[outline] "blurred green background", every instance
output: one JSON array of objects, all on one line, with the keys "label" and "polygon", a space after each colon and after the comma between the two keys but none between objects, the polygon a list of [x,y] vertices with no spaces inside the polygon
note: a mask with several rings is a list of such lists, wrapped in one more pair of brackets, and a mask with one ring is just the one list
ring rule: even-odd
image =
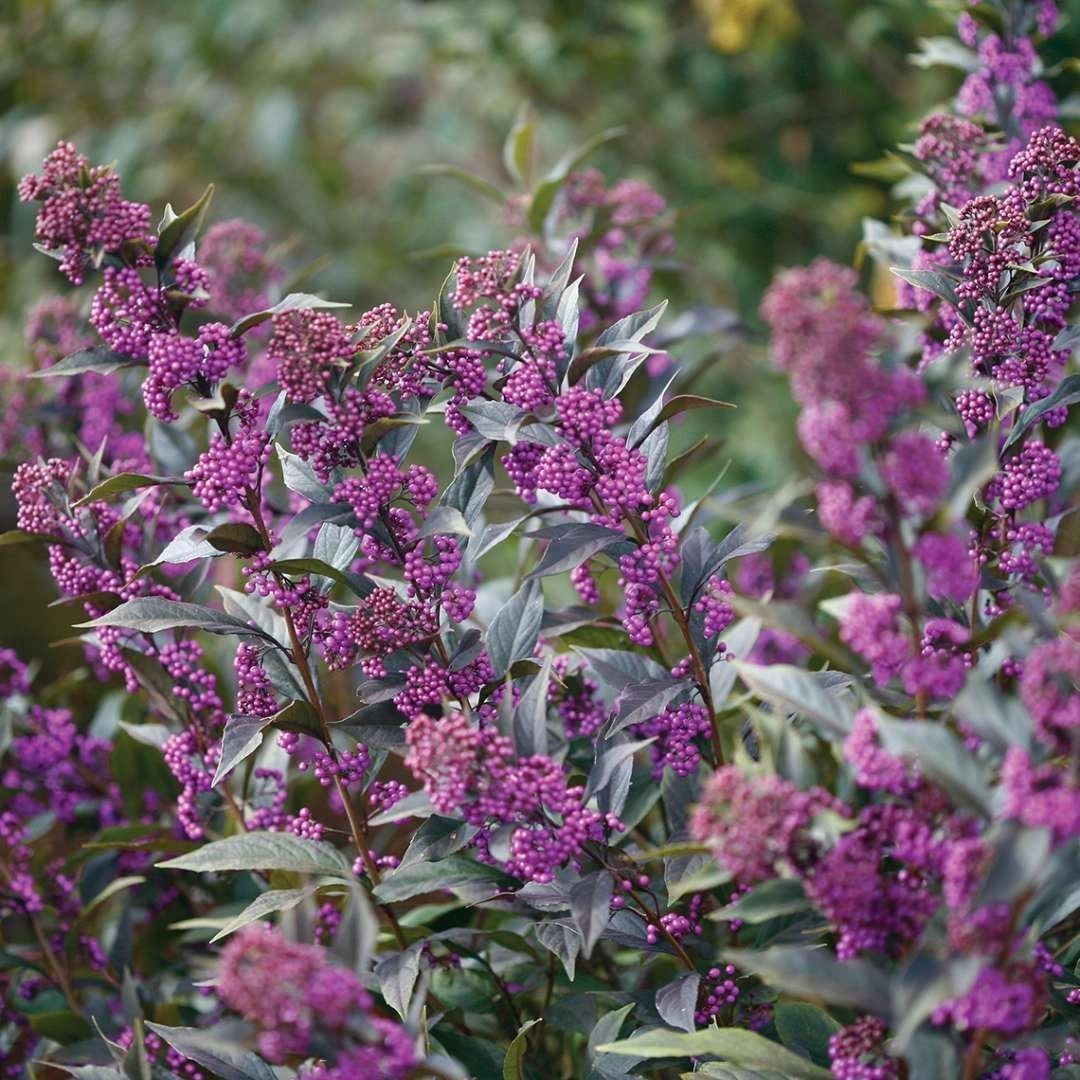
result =
[{"label": "blurred green background", "polygon": [[507,238],[489,204],[454,182],[418,174],[424,163],[453,162],[501,183],[500,145],[521,102],[531,102],[539,118],[541,150],[549,160],[603,128],[626,124],[629,135],[599,152],[593,162],[610,177],[638,176],[653,183],[679,212],[679,256],[688,269],[680,289],[698,301],[721,301],[752,310],[773,269],[822,252],[849,258],[862,216],[887,207],[881,185],[852,176],[848,163],[879,156],[931,102],[950,92],[952,76],[915,71],[905,61],[918,35],[946,31],[946,15],[922,0],[579,0],[384,2],[353,0],[201,0],[180,4],[117,0],[9,0],[3,42],[0,196],[5,307],[21,304],[52,268],[28,257],[33,213],[13,200],[14,183],[63,135],[94,159],[119,162],[130,198],[188,205],[211,179],[219,185],[213,216],[244,215],[306,256],[333,255],[319,284],[364,306],[392,295],[411,305],[425,303],[443,275],[443,266],[409,260],[410,253],[450,242],[477,249]]},{"label": "blurred green background", "polygon": [[[823,254],[850,261],[864,216],[888,215],[888,190],[850,169],[911,135],[918,118],[956,89],[956,72],[912,67],[907,61],[920,36],[950,33],[951,13],[929,0],[466,0],[191,0],[182,4],[118,0],[5,0],[0,21],[0,346],[9,365],[22,363],[22,317],[33,298],[64,286],[52,263],[32,252],[33,210],[16,202],[15,184],[63,136],[98,161],[118,161],[128,196],[160,206],[192,203],[209,180],[218,184],[211,219],[246,216],[290,248],[295,267],[329,255],[310,287],[363,309],[387,299],[408,307],[428,306],[449,261],[419,254],[446,244],[475,251],[505,243],[514,235],[494,206],[455,180],[422,174],[423,165],[442,162],[463,166],[510,190],[501,162],[502,141],[523,102],[536,112],[541,158],[547,163],[602,129],[625,124],[627,135],[602,147],[590,160],[611,180],[636,176],[656,186],[677,213],[676,265],[658,276],[655,290],[679,307],[705,303],[736,308],[750,323],[750,339],[708,360],[704,390],[741,406],[715,421],[733,461],[731,481],[781,482],[792,468],[794,410],[783,381],[772,373],[756,340],[756,303],[775,270]],[[1076,18],[1053,46],[1059,53],[1075,52]],[[24,632],[47,640],[56,629],[36,624]]]}]

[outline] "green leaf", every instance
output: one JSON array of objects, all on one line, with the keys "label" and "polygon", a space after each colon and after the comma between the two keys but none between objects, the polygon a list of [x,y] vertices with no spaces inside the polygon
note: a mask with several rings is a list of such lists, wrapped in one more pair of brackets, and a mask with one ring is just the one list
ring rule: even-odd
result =
[{"label": "green leaf", "polygon": [[101,374],[109,374],[123,367],[135,366],[136,362],[131,358],[99,346],[92,346],[75,352],[63,358],[52,366],[29,373],[31,378],[49,378],[75,375],[90,372]]},{"label": "green leaf", "polygon": [[587,958],[607,927],[611,916],[610,906],[614,887],[613,877],[607,870],[600,870],[587,875],[570,888],[570,905],[571,915],[582,936],[582,954]]},{"label": "green leaf", "polygon": [[415,987],[419,977],[422,951],[426,942],[418,941],[402,951],[379,958],[374,972],[380,992],[386,1002],[403,1020],[407,1018]]},{"label": "green leaf", "polygon": [[568,980],[574,981],[576,966],[576,960],[581,951],[582,941],[581,932],[568,920],[560,919],[558,920],[548,920],[535,924],[535,934],[539,942],[559,959],[563,965]]},{"label": "green leaf", "polygon": [[444,1022],[435,1028],[435,1037],[444,1050],[453,1057],[455,1063],[465,1071],[452,1074],[453,1080],[499,1080],[505,1055],[503,1047],[487,1038],[464,1035]]},{"label": "green leaf", "polygon": [[277,646],[273,638],[239,618],[201,605],[174,601],[158,597],[142,597],[127,601],[98,618],[76,625],[80,629],[108,626],[117,626],[147,633],[156,633],[167,629],[188,628],[199,629],[218,634],[260,637]]},{"label": "green leaf", "polygon": [[494,489],[494,447],[488,447],[481,456],[461,469],[447,487],[440,498],[440,505],[452,507],[460,511],[466,523],[471,527],[482,511],[489,496]]},{"label": "green leaf", "polygon": [[513,735],[516,750],[521,758],[536,755],[548,756],[547,716],[548,712],[548,694],[555,655],[548,653],[538,674],[533,678],[514,710],[513,717]]},{"label": "green leaf", "polygon": [[268,567],[290,577],[308,574],[313,574],[330,579],[349,588],[355,595],[362,597],[371,593],[374,587],[369,580],[360,575],[344,570],[339,569],[318,558],[303,557],[272,561]]},{"label": "green leaf", "polygon": [[542,528],[528,534],[529,539],[547,540],[548,544],[538,564],[530,573],[531,577],[549,576],[574,569],[586,560],[610,548],[620,545],[630,546],[626,536],[622,531],[586,522],[563,524]]},{"label": "green leaf", "polygon": [[835,693],[823,687],[813,674],[791,665],[759,665],[736,659],[731,661],[745,684],[753,693],[819,725],[830,735],[836,737],[846,736],[850,732],[853,712],[849,704]]},{"label": "green leaf", "polygon": [[214,185],[210,184],[196,203],[178,215],[174,214],[168,205],[159,230],[158,239],[154,254],[155,265],[159,273],[163,273],[171,265],[175,255],[197,234],[200,229],[214,192]]},{"label": "green leaf", "polygon": [[428,537],[436,535],[458,535],[469,538],[473,535],[472,530],[461,512],[454,507],[446,506],[435,506],[424,520],[419,532],[420,537]]},{"label": "green leaf", "polygon": [[234,768],[259,748],[262,744],[264,729],[274,723],[274,717],[260,717],[244,715],[231,715],[227,717],[222,739],[219,759],[211,785],[216,787]]},{"label": "green leaf", "polygon": [[976,811],[986,818],[994,814],[993,795],[989,779],[977,760],[958,738],[940,723],[914,720],[901,721],[879,715],[876,720],[884,748],[890,753],[914,762],[925,776],[943,789],[960,805]]},{"label": "green leaf", "polygon": [[505,203],[506,197],[498,187],[479,176],[461,167],[448,164],[427,164],[419,168],[418,172],[422,175],[444,177],[456,180],[499,205]]},{"label": "green leaf", "polygon": [[488,633],[488,650],[491,663],[496,677],[501,679],[515,662],[532,656],[538,638],[544,610],[543,592],[537,579],[529,579],[492,618]]},{"label": "green leaf", "polygon": [[620,1032],[627,1018],[636,1006],[633,1001],[618,1009],[600,1016],[590,1032],[586,1048],[586,1056],[590,1066],[589,1078],[593,1080],[598,1076],[603,1077],[611,1076],[616,1080],[621,1080],[641,1059],[636,1056],[614,1055],[601,1052],[600,1047],[618,1038]]},{"label": "green leaf", "polygon": [[765,950],[725,949],[722,955],[729,962],[745,970],[758,975],[766,982],[790,995],[833,1004],[854,1006],[881,1016],[889,1016],[890,988],[888,977],[879,969],[866,960],[858,959],[841,962],[829,951],[820,947],[776,946]]},{"label": "green leaf", "polygon": [[244,910],[234,917],[209,940],[211,944],[268,915],[294,908],[316,892],[318,888],[312,884],[303,888],[270,890],[259,895]]},{"label": "green leaf", "polygon": [[237,321],[230,329],[231,336],[236,337],[270,319],[275,315],[294,310],[309,310],[339,308],[348,308],[350,304],[326,300],[313,294],[303,293],[290,293],[272,307],[249,315]]},{"label": "green leaf", "polygon": [[780,1039],[786,1047],[824,1067],[830,1064],[829,1039],[841,1029],[841,1025],[822,1009],[805,1002],[785,1002],[777,1003],[774,1010],[773,1021]]},{"label": "green leaf", "polygon": [[171,729],[165,725],[154,723],[144,723],[138,724],[120,721],[118,726],[138,743],[158,749],[162,751],[173,733]]},{"label": "green leaf", "polygon": [[806,910],[811,906],[806,896],[802,883],[798,880],[777,878],[759,883],[743,896],[713,914],[710,918],[724,920],[739,919],[748,924],[756,924],[778,917],[797,913]]},{"label": "green leaf", "polygon": [[245,555],[250,555],[265,549],[262,538],[256,529],[251,524],[230,522],[219,525],[206,534],[205,541],[218,551]]},{"label": "green leaf", "polygon": [[625,128],[619,127],[602,131],[582,145],[569,151],[540,182],[532,193],[527,213],[528,224],[535,233],[541,233],[549,210],[569,173],[600,146],[619,137],[624,134]]},{"label": "green leaf", "polygon": [[10,546],[29,543],[46,543],[51,542],[49,537],[29,532],[19,529],[14,529],[0,533],[0,547]]},{"label": "green leaf", "polygon": [[678,978],[673,982],[662,987],[657,991],[655,1001],[657,1011],[665,1023],[682,1031],[691,1032],[695,1030],[695,1016],[701,979],[700,973],[693,972]]},{"label": "green leaf", "polygon": [[464,1012],[483,1015],[491,1012],[499,991],[491,974],[484,970],[464,967],[456,968],[437,967],[431,977],[431,989],[447,1009],[459,1009]]},{"label": "green leaf", "polygon": [[112,881],[98,893],[80,910],[73,923],[69,935],[73,934],[80,928],[92,924],[94,915],[111,899],[121,893],[145,882],[146,877],[137,875],[119,878]]},{"label": "green leaf", "polygon": [[[150,1063],[145,1043],[145,1031],[143,1025],[143,1018],[137,1010],[131,1020],[133,1031],[133,1040],[125,1055],[121,1064],[125,1075],[131,1080],[152,1080]],[[124,979],[127,980],[127,972]]]},{"label": "green leaf", "polygon": [[536,125],[528,107],[523,105],[519,110],[513,126],[508,134],[503,146],[503,161],[509,175],[519,183],[526,183],[531,167],[535,144]]},{"label": "green leaf", "polygon": [[527,1033],[536,1025],[542,1023],[542,1018],[536,1018],[523,1023],[508,1048],[503,1068],[503,1080],[526,1080],[526,1075],[524,1069],[524,1057],[528,1048]]},{"label": "green leaf", "polygon": [[351,881],[353,877],[351,865],[342,853],[330,844],[284,833],[257,831],[233,836],[208,843],[189,853],[157,864],[159,868],[206,872],[253,870],[258,871],[278,870],[335,876]]},{"label": "green leaf", "polygon": [[984,958],[978,955],[956,956],[941,959],[926,952],[916,952],[911,961],[893,982],[893,1012],[897,1019],[893,1035],[892,1046],[895,1054],[903,1055],[923,1022],[943,1003],[963,996],[969,991],[985,962]]},{"label": "green leaf", "polygon": [[[731,873],[717,864],[712,859],[708,859],[700,866],[677,880],[668,880],[667,885],[668,898],[671,904],[687,895],[710,891],[731,881]],[[687,857],[682,857],[685,863]]]},{"label": "green leaf", "polygon": [[62,1069],[69,1075],[79,1080],[125,1080],[124,1074],[117,1068],[112,1066],[94,1065],[77,1066],[57,1064],[53,1067]]},{"label": "green leaf", "polygon": [[416,863],[388,873],[373,891],[375,898],[386,904],[409,899],[427,893],[447,890],[468,897],[491,897],[514,883],[512,879],[494,867],[481,864],[463,856],[454,855],[437,862]]},{"label": "green leaf", "polygon": [[64,1045],[70,1044],[89,1038],[92,1034],[91,1027],[84,1018],[68,1009],[31,1014],[28,1018],[31,1029],[38,1035]]},{"label": "green leaf", "polygon": [[734,409],[738,407],[734,403],[695,394],[681,394],[673,397],[667,401],[642,429],[636,425],[628,437],[628,445],[638,446],[663,423],[682,413],[699,409],[716,408]]},{"label": "green leaf", "polygon": [[1037,421],[1049,411],[1060,406],[1069,406],[1080,402],[1080,374],[1072,374],[1063,379],[1051,394],[1029,406],[1015,423],[1004,444],[1003,450],[1006,450],[1016,443]]},{"label": "green leaf", "polygon": [[139,489],[167,484],[188,486],[188,482],[182,478],[124,472],[112,476],[93,487],[87,494],[72,504],[72,508],[78,508],[89,503],[105,499],[116,494]]},{"label": "green leaf", "polygon": [[920,270],[908,269],[894,266],[889,268],[893,274],[909,283],[933,293],[955,307],[958,304],[953,279],[939,272],[931,270]]},{"label": "green leaf", "polygon": [[667,705],[680,695],[689,691],[692,685],[686,680],[669,679],[651,680],[627,686],[621,690],[615,703],[617,711],[615,719],[606,731],[608,737],[636,724],[662,713]]},{"label": "green leaf", "polygon": [[214,1029],[199,1029],[183,1027],[171,1027],[146,1021],[146,1026],[181,1054],[213,1072],[221,1080],[276,1080],[276,1073],[255,1054],[237,1045],[233,1039],[215,1033]]},{"label": "green leaf", "polygon": [[830,1072],[756,1033],[742,1029],[713,1027],[692,1033],[656,1030],[636,1034],[627,1039],[598,1046],[601,1052],[621,1053],[646,1058],[716,1056],[737,1065],[777,1069],[791,1080],[829,1080]]}]

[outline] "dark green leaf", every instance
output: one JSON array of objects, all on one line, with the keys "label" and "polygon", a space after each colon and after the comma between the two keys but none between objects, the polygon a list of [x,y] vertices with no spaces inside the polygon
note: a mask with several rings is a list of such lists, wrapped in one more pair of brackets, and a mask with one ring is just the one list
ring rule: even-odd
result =
[{"label": "dark green leaf", "polygon": [[761,951],[742,949],[727,949],[722,953],[725,959],[746,971],[759,975],[763,980],[788,994],[822,1002],[857,1007],[881,1016],[889,1016],[890,998],[889,980],[881,970],[865,960],[858,959],[841,962],[828,950],[818,947],[777,946]]},{"label": "dark green leaf", "polygon": [[206,542],[215,549],[222,552],[249,555],[264,549],[262,538],[256,529],[251,524],[231,522],[219,525],[210,531],[205,538]]},{"label": "dark green leaf", "polygon": [[748,924],[756,924],[776,917],[798,913],[808,909],[810,905],[801,882],[793,879],[772,879],[757,884],[746,894],[717,912],[712,917],[725,920],[739,919]]},{"label": "dark green leaf", "polygon": [[294,908],[316,892],[316,886],[310,885],[302,888],[269,890],[256,897],[244,910],[234,917],[210,939],[211,944],[268,915]]},{"label": "dark green leaf", "polygon": [[678,978],[673,982],[662,987],[657,991],[655,1001],[657,1011],[664,1022],[681,1031],[691,1032],[695,1030],[695,1016],[701,977],[696,971]]},{"label": "dark green leaf", "polygon": [[1051,394],[1030,405],[1014,424],[1003,446],[1004,451],[1016,443],[1041,417],[1054,408],[1073,405],[1080,402],[1080,374],[1073,374],[1064,378]]},{"label": "dark green leaf", "polygon": [[99,346],[92,346],[68,355],[53,365],[30,373],[31,378],[49,378],[61,376],[68,376],[91,372],[99,374],[109,374],[123,367],[134,366],[136,362],[131,358]]},{"label": "dark green leaf", "polygon": [[524,1069],[524,1057],[528,1048],[527,1035],[528,1031],[538,1024],[542,1023],[542,1019],[538,1018],[524,1022],[508,1047],[503,1068],[503,1080],[526,1080],[526,1075]]},{"label": "dark green leaf", "polygon": [[631,546],[625,534],[620,530],[585,522],[581,523],[568,523],[542,528],[528,534],[530,538],[548,540],[548,545],[538,564],[531,572],[532,576],[546,576],[572,570],[588,559],[603,551],[620,545]]},{"label": "dark green leaf", "polygon": [[830,1072],[752,1031],[735,1028],[712,1027],[691,1033],[656,1029],[636,1034],[627,1039],[602,1045],[597,1049],[607,1052],[633,1054],[646,1058],[716,1056],[737,1065],[776,1069],[791,1080],[829,1080]]},{"label": "dark green leaf", "polygon": [[884,748],[890,753],[914,762],[925,776],[946,791],[958,804],[989,817],[993,815],[993,798],[989,779],[975,758],[958,737],[940,723],[915,720],[904,721],[880,716],[876,719]]},{"label": "dark green leaf", "polygon": [[740,660],[732,660],[742,681],[757,695],[817,724],[832,737],[844,737],[850,732],[853,711],[849,703],[836,692],[825,688],[814,674],[790,665],[759,665]]},{"label": "dark green leaf", "polygon": [[212,783],[216,787],[233,769],[261,746],[264,729],[273,723],[274,717],[260,717],[241,715],[232,715],[227,718],[221,744],[220,756]]},{"label": "dark green leaf", "polygon": [[351,864],[338,849],[329,844],[285,833],[261,832],[256,831],[237,835],[208,843],[189,853],[157,864],[159,868],[188,870],[201,873],[227,871],[255,870],[260,871],[279,870],[336,876],[351,881],[353,877]]},{"label": "dark green leaf", "polygon": [[543,594],[537,579],[529,579],[493,617],[488,632],[488,651],[492,667],[497,678],[502,678],[514,662],[531,657],[537,641],[543,615]]},{"label": "dark green leaf", "polygon": [[391,903],[409,899],[422,894],[447,890],[470,900],[490,897],[512,884],[513,880],[494,867],[484,865],[462,856],[454,855],[435,863],[418,863],[390,872],[374,890],[374,895],[380,902]]},{"label": "dark green leaf", "polygon": [[254,1053],[239,1046],[230,1037],[217,1035],[213,1029],[199,1029],[183,1027],[171,1027],[146,1021],[146,1026],[182,1055],[210,1070],[222,1080],[277,1080],[274,1071]]},{"label": "dark green leaf", "polygon": [[802,1002],[785,1002],[775,1005],[773,1021],[781,1042],[789,1049],[824,1067],[830,1064],[829,1039],[841,1029],[841,1025],[825,1012],[813,1005]]},{"label": "dark green leaf", "polygon": [[139,489],[167,484],[187,486],[188,482],[182,478],[168,477],[126,472],[112,476],[93,487],[87,494],[71,505],[74,509],[95,501],[103,500],[113,495]]},{"label": "dark green leaf", "polygon": [[614,884],[612,874],[604,869],[587,875],[573,885],[570,891],[570,905],[571,915],[582,936],[582,953],[587,959],[607,926],[611,915],[610,906]]},{"label": "dark green leaf", "polygon": [[615,704],[617,711],[615,720],[607,730],[607,736],[613,735],[634,724],[640,723],[663,712],[666,706],[680,695],[689,691],[691,685],[685,680],[675,680],[669,678],[628,685],[621,690]]},{"label": "dark green leaf", "polygon": [[374,973],[380,992],[388,1005],[403,1019],[407,1018],[416,983],[419,977],[422,952],[426,942],[419,941],[400,952],[378,958]]},{"label": "dark green leaf", "polygon": [[939,271],[907,269],[894,266],[890,268],[892,273],[911,284],[931,292],[943,299],[953,306],[957,305],[954,280]]},{"label": "dark green leaf", "polygon": [[32,533],[19,529],[14,529],[0,533],[0,547],[31,543],[46,543],[51,542],[49,537]]},{"label": "dark green leaf", "polygon": [[276,314],[294,310],[307,310],[351,307],[350,304],[325,300],[315,295],[304,293],[290,293],[271,308],[248,315],[234,323],[230,330],[232,336],[237,337],[271,318]]},{"label": "dark green leaf", "polygon": [[214,191],[214,185],[210,184],[196,203],[176,216],[168,206],[160,227],[158,238],[154,253],[155,264],[159,273],[164,273],[171,265],[175,256],[179,253],[186,243],[198,234]]},{"label": "dark green leaf", "polygon": [[481,512],[489,496],[494,489],[494,447],[489,447],[480,458],[467,465],[458,473],[440,498],[440,504],[452,507],[460,511],[467,525],[471,527]]},{"label": "dark green leaf", "polygon": [[127,601],[99,618],[77,625],[77,628],[94,628],[104,626],[117,626],[148,633],[156,633],[167,629],[186,628],[199,629],[218,634],[262,637],[273,644],[278,644],[269,635],[238,618],[201,605],[174,601],[158,597],[142,597]]},{"label": "dark green leaf", "polygon": [[582,946],[582,934],[569,920],[548,920],[535,925],[535,934],[540,943],[557,957],[563,965],[568,979],[572,982],[575,976],[576,962]]},{"label": "dark green leaf", "polygon": [[64,1010],[34,1013],[28,1017],[31,1029],[38,1035],[64,1045],[71,1044],[90,1037],[92,1033],[90,1026],[84,1018],[73,1012]]}]

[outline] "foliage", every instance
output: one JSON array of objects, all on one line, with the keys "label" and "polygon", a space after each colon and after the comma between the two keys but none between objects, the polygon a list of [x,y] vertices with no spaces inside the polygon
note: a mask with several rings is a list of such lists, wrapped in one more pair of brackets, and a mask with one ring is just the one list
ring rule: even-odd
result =
[{"label": "foliage", "polygon": [[[1080,279],[1080,146],[1054,123],[1059,109],[1034,45],[1055,28],[1053,5],[1006,3],[963,12],[958,42],[928,44],[923,57],[966,72],[953,112],[933,113],[897,157],[899,228],[867,222],[864,251],[902,280],[894,312],[875,312],[851,270],[822,259],[779,276],[761,303],[777,365],[789,378],[809,475],[765,496],[729,497],[715,440],[682,452],[672,442],[689,411],[722,428],[730,404],[698,393],[673,355],[686,336],[719,333],[722,313],[665,324],[665,305],[646,306],[657,258],[672,244],[664,200],[639,181],[607,185],[575,152],[540,170],[527,112],[514,124],[503,155],[521,190],[508,204],[521,238],[509,247],[457,260],[427,311],[382,304],[352,318],[346,305],[294,287],[258,228],[211,218],[211,188],[182,213],[125,199],[118,173],[61,142],[18,192],[37,207],[35,242],[73,287],[93,286],[88,318],[70,292],[30,313],[36,374],[4,419],[19,520],[0,545],[42,545],[89,681],[108,687],[92,715],[78,680],[44,680],[9,649],[0,654],[5,795],[0,816],[2,1046],[8,1075],[339,1080],[369,1076],[1066,1077],[1074,1070],[1080,943],[1076,935],[1080,646],[1075,514],[1079,469],[1072,299]],[[680,491],[690,464],[712,475],[703,495]]]}]

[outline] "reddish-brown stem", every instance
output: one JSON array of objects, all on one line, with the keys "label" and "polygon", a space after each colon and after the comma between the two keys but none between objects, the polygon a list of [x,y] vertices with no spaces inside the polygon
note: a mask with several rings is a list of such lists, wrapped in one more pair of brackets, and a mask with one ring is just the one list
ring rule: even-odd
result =
[{"label": "reddish-brown stem", "polygon": [[[318,720],[321,741],[332,761],[337,764],[338,755],[330,734],[328,719],[315,683],[308,656],[303,646],[290,609],[285,605],[283,615],[289,637],[291,658],[300,675],[308,701]],[[333,778],[335,789],[342,804],[352,838],[372,885],[379,885],[381,874],[370,850],[367,840],[367,817],[363,806],[358,808],[354,805],[340,776],[335,771]],[[265,548],[270,550],[271,538],[262,515],[258,494],[253,488],[246,492],[247,507]],[[385,915],[400,946],[404,948],[407,943],[402,928],[392,911],[386,905],[380,905],[380,909]]]}]

